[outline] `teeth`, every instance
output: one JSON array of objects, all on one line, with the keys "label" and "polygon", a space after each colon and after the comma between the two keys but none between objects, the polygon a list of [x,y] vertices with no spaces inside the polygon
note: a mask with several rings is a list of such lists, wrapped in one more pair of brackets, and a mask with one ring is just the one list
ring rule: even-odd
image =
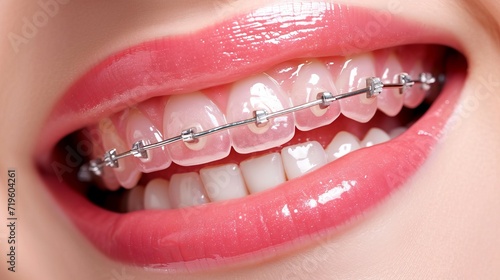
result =
[{"label": "teeth", "polygon": [[[97,185],[102,188],[114,191],[119,189],[120,188],[120,184],[111,170],[104,170],[104,171],[97,181]],[[105,153],[102,146],[97,143],[102,143],[102,135],[99,131],[99,138],[96,142],[92,142],[93,145],[92,148],[91,158],[99,158]],[[97,131],[97,128],[93,128],[96,129]]]},{"label": "teeth", "polygon": [[288,179],[292,179],[301,176],[306,173],[316,169],[326,164],[327,160],[325,152],[322,147],[317,141],[311,141],[306,143],[290,146],[282,149],[281,154],[282,159],[286,175]]},{"label": "teeth", "polygon": [[[119,160],[119,167],[112,169],[117,179],[121,186],[125,188],[130,188],[134,187],[137,183],[140,177],[141,172],[137,169],[133,158],[127,157]],[[116,130],[110,119],[105,119],[101,121],[99,126],[102,137],[103,142],[103,146],[106,151],[113,149],[120,151],[125,151],[129,149],[129,148],[121,139],[118,135]]]},{"label": "teeth", "polygon": [[[317,99],[317,94],[321,92],[329,92],[333,95],[338,95],[338,93],[330,73],[323,63],[317,61],[313,61],[303,66],[300,71],[291,92],[291,98],[293,106],[300,105]],[[320,106],[315,106],[305,110],[295,112],[295,117],[296,127],[301,130],[306,131],[332,123],[340,114],[340,106],[337,101],[326,108],[320,108]]]},{"label": "teeth", "polygon": [[171,177],[170,181],[169,192],[169,196],[172,208],[182,208],[204,204],[209,202],[202,182],[198,173],[194,172],[189,173],[175,174]]},{"label": "teeth", "polygon": [[127,199],[126,206],[128,212],[144,210],[144,194],[145,190],[143,186],[136,186],[128,191],[126,201]]},{"label": "teeth", "polygon": [[[281,110],[290,106],[288,97],[274,80],[265,74],[262,74],[239,81],[234,84],[229,97],[226,114],[228,122],[233,122],[245,119],[253,118],[253,112],[256,110],[264,110],[269,113]],[[294,134],[295,124],[293,115],[285,115],[268,120],[270,121],[261,127],[251,124],[235,128],[231,130],[232,145],[238,153],[243,154],[267,149],[278,146],[287,142],[292,138]]]},{"label": "teeth", "polygon": [[[115,191],[120,186],[131,189],[138,183],[141,174],[167,169],[173,162],[182,166],[198,165],[222,159],[229,155],[231,146],[241,155],[282,146],[294,137],[295,128],[306,131],[330,124],[341,114],[362,124],[372,119],[377,109],[390,116],[398,115],[403,106],[416,107],[422,102],[426,93],[418,83],[401,94],[399,88],[386,87],[377,97],[368,98],[363,94],[337,100],[324,96],[324,103],[332,101],[328,107],[315,106],[284,115],[267,118],[268,114],[317,100],[319,93],[328,92],[333,96],[365,88],[367,77],[379,77],[385,83],[400,83],[399,74],[403,72],[402,62],[413,79],[417,80],[424,67],[422,63],[401,58],[397,50],[391,49],[381,53],[357,55],[349,59],[340,57],[293,61],[276,66],[270,75],[264,73],[241,80],[231,85],[216,87],[200,92],[151,99],[149,104],[130,109],[118,115],[100,122],[99,131],[102,139],[94,151],[115,149],[119,155],[129,150],[128,155],[118,160],[118,168],[105,168],[98,184]],[[286,181],[303,175],[362,147],[369,147],[393,139],[407,129],[399,126],[388,133],[373,127],[361,141],[352,134],[343,131],[338,133],[325,149],[316,141],[312,141],[283,148],[280,153],[274,153],[243,161],[240,165],[230,164],[202,168],[198,173],[173,174],[170,180],[156,179],[149,182],[143,190],[143,207],[136,201],[130,208],[162,209],[179,208],[242,197],[272,188]],[[259,124],[250,123],[198,138],[185,131],[193,127],[195,133],[222,126],[230,122],[237,122],[256,117],[263,122]],[[147,151],[148,158],[133,157],[141,149],[131,147],[140,141],[147,145],[181,135],[183,140]],[[139,191],[129,199],[141,196]],[[375,76],[375,66],[380,73]],[[162,124],[162,132],[156,125]],[[425,63],[426,69],[431,67]],[[219,108],[226,110],[224,114]],[[306,138],[298,142],[310,140]]]},{"label": "teeth", "polygon": [[200,176],[206,191],[211,201],[220,201],[243,197],[248,195],[244,181],[238,165],[234,164],[228,164],[215,167],[204,168],[200,170]]},{"label": "teeth", "polygon": [[[417,84],[406,91],[404,95],[404,105],[409,108],[415,108],[422,103],[423,100],[425,99],[426,91],[422,89],[421,85]],[[417,79],[419,78],[419,74],[423,72],[422,62],[418,61],[416,64],[409,73],[413,79]]]},{"label": "teeth", "polygon": [[397,137],[407,131],[407,128],[405,127],[397,127],[390,131],[389,135],[391,139],[393,139]]},{"label": "teeth", "polygon": [[240,168],[247,186],[250,193],[256,193],[270,189],[286,181],[286,179],[282,161],[280,154],[276,153],[271,153],[263,156],[246,160],[240,163]]},{"label": "teeth", "polygon": [[[382,92],[377,98],[378,108],[388,116],[394,116],[398,114],[401,110],[403,106],[403,101],[405,94],[401,93],[399,88],[385,88]],[[383,74],[381,77],[382,82],[387,83],[399,83],[399,79],[398,75],[404,72],[403,71],[401,66],[394,54],[391,54],[384,65]]]},{"label": "teeth", "polygon": [[280,154],[274,153],[246,160],[238,164],[228,164],[202,168],[199,173],[193,172],[172,175],[170,182],[164,179],[158,178],[152,180],[144,187],[138,186],[128,191],[126,203],[128,211],[135,211],[145,209],[169,209],[184,208],[211,202],[222,201],[245,197],[250,193],[252,194],[271,189],[287,181],[301,176],[325,165],[362,147],[368,147],[388,141],[407,130],[404,126],[391,130],[390,136],[379,128],[371,128],[361,142],[351,133],[342,131],[337,134],[325,150],[316,140],[283,148]]},{"label": "teeth", "polygon": [[[131,109],[126,118],[127,127],[126,131],[128,147],[132,147],[133,144],[139,141],[143,140],[145,145],[147,145],[158,142],[163,140],[162,133],[153,125],[149,119],[145,117],[142,113],[135,109]],[[142,172],[151,172],[165,169],[169,167],[171,163],[171,159],[166,147],[163,147],[147,151],[148,159],[138,158],[135,161],[138,169]]]},{"label": "teeth", "polygon": [[[173,96],[166,103],[164,114],[164,134],[169,138],[180,135],[182,131],[193,127],[198,132],[222,125],[227,123],[224,116],[216,105],[211,100],[201,93],[186,94]],[[184,143],[182,141],[168,145],[168,150],[174,162],[180,165],[186,166],[200,164],[217,160],[225,157],[229,154],[231,146],[229,132],[227,130],[214,134],[200,138],[193,143]]]},{"label": "teeth", "polygon": [[325,150],[327,157],[328,163],[335,160],[360,148],[361,147],[358,138],[350,133],[342,131],[337,134]]},{"label": "teeth", "polygon": [[[374,63],[373,58],[371,54],[365,54],[354,57],[346,62],[337,80],[337,87],[340,93],[344,93],[349,92],[366,87],[366,79],[375,76]],[[367,98],[365,93],[352,97],[339,100],[341,111],[344,116],[362,123],[368,122],[374,115],[377,109],[377,98]]]},{"label": "teeth", "polygon": [[169,183],[166,179],[157,178],[152,180],[147,184],[145,188],[144,199],[144,209],[172,209],[171,204],[169,198],[168,190],[169,186]]},{"label": "teeth", "polygon": [[390,138],[388,134],[382,130],[378,128],[373,128],[368,131],[368,132],[363,140],[361,141],[360,146],[363,147],[370,147],[374,145],[379,144],[386,142],[390,140]]}]

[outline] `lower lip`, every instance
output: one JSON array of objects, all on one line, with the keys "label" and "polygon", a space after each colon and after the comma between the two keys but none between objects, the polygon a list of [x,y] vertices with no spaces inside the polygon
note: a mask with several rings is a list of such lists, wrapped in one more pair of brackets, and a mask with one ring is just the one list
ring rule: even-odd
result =
[{"label": "lower lip", "polygon": [[76,225],[100,250],[113,259],[134,265],[157,268],[172,271],[188,271],[203,270],[235,264],[247,263],[273,257],[309,243],[314,242],[314,238],[324,234],[333,235],[338,227],[367,211],[404,184],[424,162],[444,131],[445,125],[455,106],[465,78],[463,73],[448,73],[445,88],[428,112],[403,135],[385,144],[354,152],[313,172],[283,184],[269,191],[221,203],[213,203],[191,208],[162,211],[142,211],[123,214],[112,213],[95,206],[68,186],[51,177],[44,177],[49,188]]}]

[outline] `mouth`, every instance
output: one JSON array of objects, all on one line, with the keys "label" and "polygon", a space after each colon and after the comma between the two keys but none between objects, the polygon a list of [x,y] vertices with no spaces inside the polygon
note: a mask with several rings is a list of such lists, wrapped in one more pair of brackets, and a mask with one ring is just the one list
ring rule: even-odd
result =
[{"label": "mouth", "polygon": [[[462,56],[452,48],[457,44],[447,32],[398,19],[393,15],[365,9],[323,3],[293,10],[293,4],[284,4],[275,9],[263,8],[186,36],[159,39],[141,44],[112,56],[92,69],[74,84],[56,105],[43,133],[36,157],[42,178],[61,206],[75,224],[100,250],[113,259],[131,264],[170,271],[196,271],[261,261],[313,244],[317,238],[334,236],[338,229],[371,209],[406,183],[425,161],[445,131],[446,124],[460,95],[467,67]],[[275,112],[316,100],[318,94],[327,92],[337,96],[364,88],[367,79],[378,76],[385,85],[400,84],[403,73],[414,80],[422,73],[430,73],[435,77],[447,77],[429,85],[416,83],[405,89],[386,87],[374,98],[361,94],[333,101],[327,106],[314,106],[267,119],[265,123],[248,123],[189,141],[179,141],[145,151],[145,158],[130,156],[119,158],[116,168],[103,165],[96,174],[82,172],[91,160],[101,158],[115,148],[118,153],[128,152],[135,143],[149,145],[181,135],[187,128],[203,131],[251,118],[256,110]]]}]

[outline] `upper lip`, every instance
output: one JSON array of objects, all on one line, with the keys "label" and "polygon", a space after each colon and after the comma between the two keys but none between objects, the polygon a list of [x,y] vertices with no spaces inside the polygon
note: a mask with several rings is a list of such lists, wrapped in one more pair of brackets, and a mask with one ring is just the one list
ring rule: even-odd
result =
[{"label": "upper lip", "polygon": [[[55,107],[41,135],[38,150],[42,159],[64,135],[139,102],[155,96],[189,92],[215,85],[227,83],[263,70],[276,63],[294,58],[349,54],[411,43],[437,43],[457,47],[454,38],[436,28],[426,28],[398,19],[392,14],[389,21],[380,22],[380,12],[319,2],[310,6],[304,5],[294,10],[293,3],[281,4],[278,9],[260,9],[190,35],[173,38],[164,38],[138,45],[110,57],[92,69],[71,86]],[[209,216],[216,225],[227,224],[230,218],[241,238],[248,238],[247,243],[239,249],[246,254],[260,251],[268,246],[279,246],[298,238],[335,227],[379,201],[405,180],[424,161],[428,146],[414,159],[402,160],[401,165],[411,167],[398,176],[396,185],[389,184],[378,166],[369,165],[368,151],[363,151],[354,159],[363,162],[356,171],[351,167],[334,163],[339,175],[334,178],[328,171],[332,163],[300,179],[300,184],[245,198],[244,205],[238,201],[205,208],[191,216],[193,223],[202,223],[205,216]],[[226,247],[207,243],[239,236],[218,237],[211,233],[204,242],[202,250],[183,251],[182,242],[199,239],[206,224],[198,227],[177,219],[187,212],[180,210],[150,213],[147,219],[140,213],[132,213],[127,218],[109,213],[103,214],[86,202],[81,202],[65,188],[54,188],[63,207],[74,203],[72,207],[66,207],[78,226],[105,251],[114,257],[144,265],[164,265],[171,261],[193,261],[201,255],[238,258],[239,251],[230,246],[246,240],[234,241]],[[387,163],[396,162],[392,156],[404,151],[409,139],[403,139],[391,149],[381,146],[371,148],[370,154],[385,154]],[[372,36],[357,37],[366,25],[378,23],[383,28]],[[318,199],[320,193],[339,196],[346,191],[350,197],[340,202],[329,196],[323,202]],[[127,242],[132,248],[126,253],[113,251]],[[150,232],[134,231],[133,223],[144,226]],[[422,140],[425,145],[433,145],[436,140],[433,136]],[[167,228],[152,225],[156,220],[168,224]],[[332,216],[334,208],[344,213],[336,217]],[[50,178],[46,178],[51,185],[63,186]],[[322,186],[317,185],[312,178],[322,178]],[[439,117],[446,118],[449,110],[444,109]],[[433,128],[435,134],[443,127],[442,123]],[[221,207],[232,210],[221,216]],[[355,208],[347,206],[355,200],[359,205]],[[179,252],[169,251],[172,246],[179,246]],[[132,249],[143,243],[147,248]],[[315,219],[325,220],[320,226]],[[426,129],[425,124],[414,129]],[[312,207],[313,201],[322,205]],[[222,227],[218,231],[229,234]],[[253,217],[257,212],[261,219]],[[218,252],[216,246],[224,247]],[[293,227],[295,232],[286,231]],[[307,209],[317,209],[307,213]]]}]

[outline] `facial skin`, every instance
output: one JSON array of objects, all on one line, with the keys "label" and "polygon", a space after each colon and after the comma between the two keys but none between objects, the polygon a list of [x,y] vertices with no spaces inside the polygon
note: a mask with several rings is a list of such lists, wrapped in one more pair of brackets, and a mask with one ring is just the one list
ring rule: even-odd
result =
[{"label": "facial skin", "polygon": [[[295,279],[357,279],[369,277],[379,279],[442,279],[457,278],[490,279],[500,275],[500,174],[498,170],[500,163],[500,90],[500,47],[499,32],[500,4],[494,0],[475,1],[429,0],[399,2],[404,7],[400,16],[442,27],[456,36],[469,63],[468,76],[459,105],[463,107],[457,127],[448,133],[424,165],[407,184],[379,206],[348,225],[330,240],[257,265],[195,275],[173,276],[126,266],[108,259],[90,244],[65,216],[44,186],[33,164],[33,149],[45,120],[54,104],[64,93],[65,89],[93,65],[117,51],[153,38],[186,33],[238,13],[279,1],[194,1],[69,1],[27,40],[13,45],[8,34],[21,32],[24,17],[31,18],[40,8],[36,1],[3,0],[0,4],[0,62],[1,126],[3,133],[0,142],[0,170],[3,187],[6,183],[6,170],[13,167],[18,172],[18,264],[16,273],[7,272],[4,254],[0,272],[1,279],[234,279],[278,279],[291,271]],[[379,0],[370,2],[355,0],[335,2],[385,9],[391,1]],[[0,194],[2,220],[6,221],[7,190],[3,188]],[[5,253],[6,226],[0,228],[0,246]],[[488,92],[479,98],[478,92]]]}]

